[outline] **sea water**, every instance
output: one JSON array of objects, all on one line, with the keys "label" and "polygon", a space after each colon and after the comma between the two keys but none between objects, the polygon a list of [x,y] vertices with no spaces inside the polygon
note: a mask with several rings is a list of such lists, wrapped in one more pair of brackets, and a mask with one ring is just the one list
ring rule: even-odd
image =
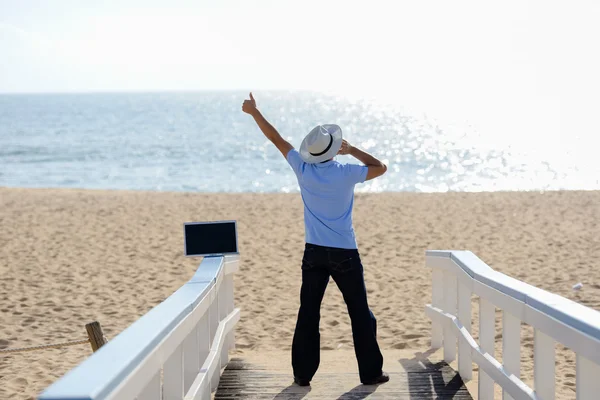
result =
[{"label": "sea water", "polygon": [[[208,192],[296,192],[298,188],[292,171],[276,148],[265,138],[250,116],[240,111],[247,92],[52,94],[26,94],[0,95],[0,186],[19,187],[49,187]],[[376,100],[352,99],[322,93],[275,91],[257,94],[258,107],[284,137],[298,148],[306,133],[317,124],[334,123],[341,125],[345,139],[387,163],[389,172],[381,178],[357,186],[357,190],[366,192],[397,191],[429,192],[460,191],[599,189],[600,168],[596,156],[588,156],[594,143],[591,139],[568,137],[569,148],[533,148],[517,138],[511,142],[499,144],[484,131],[472,129],[466,121],[463,125],[441,123],[433,114],[407,112],[406,107],[379,104]],[[348,156],[337,156],[340,162],[359,162]]]}]

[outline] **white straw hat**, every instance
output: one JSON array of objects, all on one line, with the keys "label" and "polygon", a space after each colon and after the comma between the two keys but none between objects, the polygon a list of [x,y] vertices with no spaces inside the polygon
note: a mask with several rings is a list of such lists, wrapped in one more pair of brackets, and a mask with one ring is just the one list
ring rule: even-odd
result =
[{"label": "white straw hat", "polygon": [[333,158],[338,152],[342,144],[342,132],[340,126],[333,124],[327,124],[323,125],[319,125],[312,129],[302,142],[299,153],[302,159],[308,163],[319,163]]}]

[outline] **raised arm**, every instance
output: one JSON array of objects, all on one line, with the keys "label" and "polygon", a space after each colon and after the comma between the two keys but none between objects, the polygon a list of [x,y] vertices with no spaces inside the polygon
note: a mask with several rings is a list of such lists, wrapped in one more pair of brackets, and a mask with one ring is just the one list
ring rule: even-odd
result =
[{"label": "raised arm", "polygon": [[293,149],[292,145],[284,139],[283,139],[279,133],[266,119],[260,112],[256,106],[256,102],[251,92],[250,95],[250,99],[243,102],[242,111],[252,116],[264,135],[275,145],[286,159],[289,151]]},{"label": "raised arm", "polygon": [[345,140],[343,140],[342,145],[338,153],[339,154],[347,155],[347,154],[351,155],[361,161],[364,165],[368,167],[368,171],[366,179],[367,180],[373,179],[382,175],[387,171],[387,166],[382,162],[373,156],[368,153],[361,150],[351,145]]}]

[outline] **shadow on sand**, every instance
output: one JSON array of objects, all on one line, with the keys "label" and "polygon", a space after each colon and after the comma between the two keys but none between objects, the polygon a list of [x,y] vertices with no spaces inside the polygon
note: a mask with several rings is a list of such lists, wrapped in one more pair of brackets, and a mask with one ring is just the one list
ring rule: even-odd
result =
[{"label": "shadow on sand", "polygon": [[311,391],[311,387],[307,386],[301,387],[295,384],[291,384],[291,385],[287,387],[274,397],[273,400],[301,400]]},{"label": "shadow on sand", "polygon": [[442,361],[433,363],[427,358],[437,350],[430,349],[424,353],[417,352],[412,359],[400,359],[399,361],[407,372],[407,379],[409,387],[410,399],[470,399],[471,397],[458,373],[449,366],[446,362]]},{"label": "shadow on sand", "polygon": [[347,392],[340,396],[337,400],[361,400],[367,398],[371,394],[375,392],[380,385],[362,385],[362,384],[355,387],[351,390]]}]

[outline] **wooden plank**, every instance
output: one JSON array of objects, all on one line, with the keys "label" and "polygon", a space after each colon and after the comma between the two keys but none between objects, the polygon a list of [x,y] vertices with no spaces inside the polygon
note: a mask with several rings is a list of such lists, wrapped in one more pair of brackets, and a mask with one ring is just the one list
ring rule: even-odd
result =
[{"label": "wooden plank", "polygon": [[[442,399],[471,400],[472,398],[458,374],[445,362],[428,362],[427,358],[395,361],[397,366],[390,374],[390,382],[379,385],[361,385],[357,372],[317,372],[310,387],[300,387],[294,384],[290,366],[285,369],[270,362],[273,358],[266,356],[263,362],[249,362],[241,358],[232,358],[221,376],[219,386],[214,396],[214,400],[233,399],[258,399],[297,400],[302,398],[319,399],[386,399],[412,400],[417,399]],[[350,360],[352,354],[340,353],[340,357]]]}]

